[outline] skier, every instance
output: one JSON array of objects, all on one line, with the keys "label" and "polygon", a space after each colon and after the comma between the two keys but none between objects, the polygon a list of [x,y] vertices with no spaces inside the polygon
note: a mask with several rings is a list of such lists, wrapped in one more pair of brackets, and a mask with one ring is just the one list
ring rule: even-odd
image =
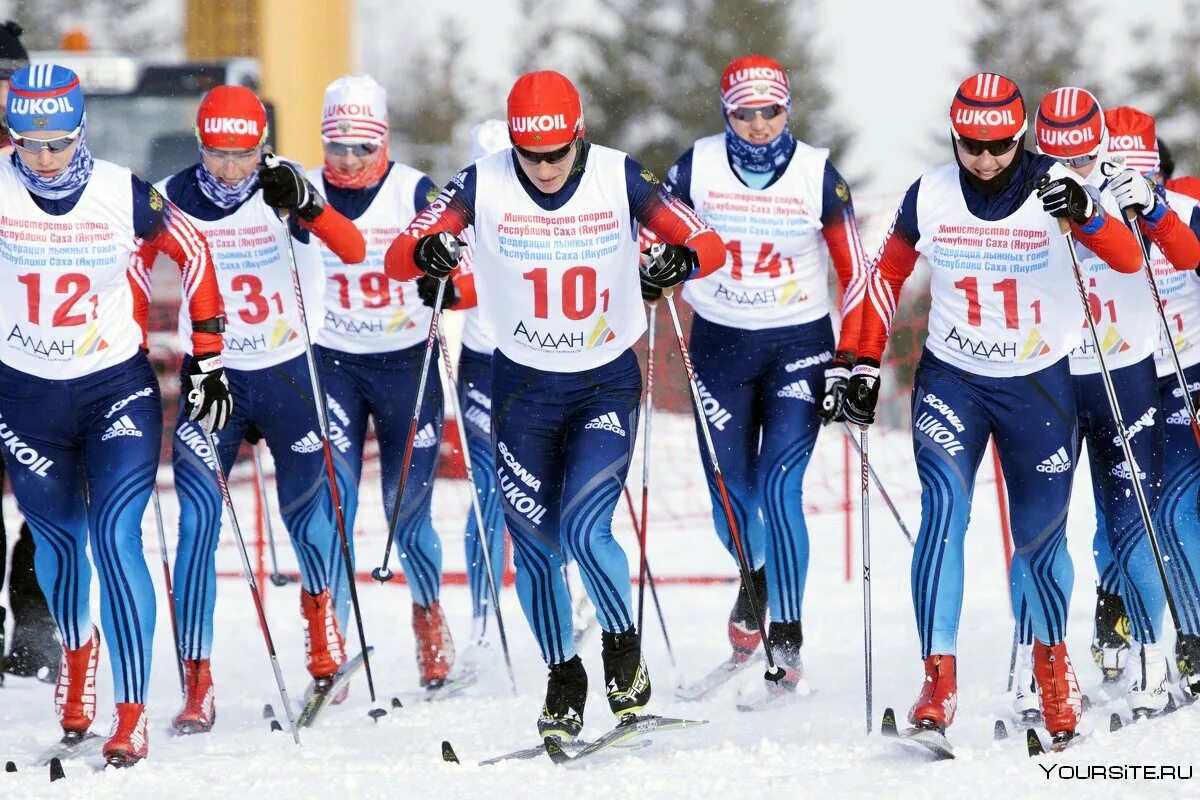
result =
[{"label": "skier", "polygon": [[[771,618],[769,642],[775,662],[786,670],[783,680],[765,683],[769,699],[793,695],[801,677],[802,606],[809,551],[801,488],[821,420],[841,420],[840,399],[855,353],[866,286],[865,263],[848,186],[829,159],[829,151],[796,140],[788,128],[792,101],[787,74],[776,60],[757,54],[734,58],[721,75],[720,100],[726,131],[697,140],[669,169],[665,187],[697,211],[724,239],[730,256],[726,268],[687,284],[682,295],[695,309],[689,347],[701,392],[712,401],[706,412],[759,595],[766,585]],[[743,584],[727,626],[735,663],[746,664],[762,638]],[[841,338],[835,349],[827,288],[830,259],[843,289]],[[726,549],[737,558],[710,466],[706,461],[715,528]]]},{"label": "skier", "polygon": [[459,263],[456,235],[472,224],[476,230],[474,277],[484,328],[497,347],[492,365],[493,442],[506,523],[515,548],[518,596],[549,670],[546,700],[538,725],[540,735],[573,739],[582,728],[588,680],[572,639],[571,606],[559,567],[567,550],[578,560],[586,588],[600,615],[605,682],[610,708],[619,717],[636,714],[650,699],[650,682],[632,617],[628,560],[611,533],[612,515],[621,493],[632,453],[641,385],[639,365],[630,347],[646,329],[638,276],[637,225],[651,227],[668,245],[645,255],[641,273],[648,281],[667,288],[720,267],[724,260],[723,242],[687,206],[663,193],[655,177],[624,153],[587,142],[579,94],[566,76],[541,70],[518,77],[507,99],[508,127],[513,147],[467,166],[389,248],[386,264],[389,276],[404,281],[423,273],[445,279]]},{"label": "skier", "polygon": [[1033,662],[1045,724],[1059,746],[1074,735],[1082,701],[1063,639],[1072,575],[1069,557],[1061,546],[1070,491],[1070,468],[1076,457],[1075,408],[1066,355],[1081,343],[1078,311],[1076,285],[1058,221],[1065,218],[1078,241],[1120,272],[1135,272],[1142,262],[1132,232],[1103,210],[1094,189],[1086,188],[1052,158],[1025,152],[1026,108],[1016,84],[1001,75],[980,72],[961,82],[950,107],[954,161],[925,173],[908,190],[876,261],[855,364],[842,407],[848,421],[864,426],[873,422],[879,387],[879,363],[902,285],[922,253],[932,264],[929,334],[915,380],[912,405],[914,450],[922,489],[922,523],[912,562],[912,591],[925,674],[923,688],[908,717],[913,726],[943,731],[953,721],[957,703],[955,651],[963,585],[963,546],[976,473],[990,434],[996,441],[1007,486],[1016,553],[1011,567],[1024,586],[1034,630]]},{"label": "skier", "polygon": [[[472,638],[462,655],[463,666],[477,674],[495,663],[496,653],[492,646],[488,621],[491,600],[482,547],[486,545],[493,570],[492,581],[500,589],[505,563],[505,531],[500,492],[497,485],[491,437],[492,425],[491,363],[494,346],[481,326],[479,310],[472,299],[464,302],[463,294],[473,291],[471,278],[474,231],[469,227],[462,238],[469,244],[463,252],[460,267],[453,281],[447,281],[442,308],[463,308],[462,346],[457,367],[457,388],[462,416],[460,432],[470,450],[472,474],[486,531],[481,535],[472,509],[468,507],[464,540],[467,576],[472,605]],[[507,124],[502,120],[488,120],[471,128],[471,157],[473,162],[509,148]],[[423,274],[416,282],[424,304],[432,308],[435,304],[439,280]]]},{"label": "skier", "polygon": [[[300,606],[306,627],[307,668],[315,681],[331,678],[345,659],[341,629],[334,614],[328,582],[330,556],[336,539],[335,520],[310,386],[290,268],[287,236],[305,243],[313,232],[349,263],[361,261],[365,250],[361,234],[314,190],[296,165],[260,163],[267,134],[267,115],[259,98],[245,86],[217,86],[204,96],[195,122],[200,160],[157,185],[209,239],[221,289],[229,310],[224,336],[228,380],[239,402],[213,454],[188,413],[179,413],[173,439],[173,465],[180,506],[179,539],[173,582],[186,687],[184,705],[172,723],[180,734],[210,731],[216,715],[211,659],[216,591],[215,556],[220,532],[222,504],[214,471],[218,459],[226,476],[232,468],[243,439],[265,438],[275,463],[279,508],[295,550],[301,574]],[[311,326],[319,322],[320,273],[299,264]],[[189,352],[183,359],[182,375],[205,369],[201,353]],[[194,316],[181,307],[180,333],[192,328]],[[284,224],[276,214],[277,208],[292,212]]]},{"label": "skier", "polygon": [[37,541],[35,570],[64,643],[55,705],[66,743],[82,742],[94,718],[100,637],[89,607],[90,572],[85,553],[89,540],[100,583],[101,624],[109,644],[116,708],[113,732],[102,749],[107,762],[121,767],[134,763],[148,754],[146,703],[155,617],[154,588],[142,553],[141,520],[156,478],[162,420],[158,386],[133,315],[130,263],[139,239],[176,261],[182,272],[184,304],[195,323],[187,328],[197,365],[184,373],[186,414],[209,431],[222,427],[232,403],[221,365],[222,304],[206,240],[173,205],[128,170],[92,157],[86,145],[83,94],[75,72],[51,63],[19,69],[12,77],[5,110],[15,157],[0,161],[0,185],[5,211],[0,224],[0,252],[6,284],[0,317],[7,335],[0,350],[0,427],[14,493]]},{"label": "skier", "polygon": [[[3,585],[5,572],[9,573],[8,593],[13,620],[11,651],[5,658],[5,611],[0,607],[0,672],[22,677],[38,677],[49,682],[57,682],[61,645],[56,636],[54,620],[38,585],[35,572],[33,535],[27,523],[22,524],[19,537],[13,548],[10,572],[6,569],[8,549],[4,520],[0,518],[0,585]],[[20,39],[23,29],[16,21],[9,20],[0,25],[0,156],[9,157],[13,151],[4,122],[4,104],[8,95],[10,78],[18,70],[29,65],[28,53]],[[0,485],[4,479],[4,463],[0,460]]]},{"label": "skier", "polygon": [[[412,453],[413,463],[402,499],[396,496],[423,358],[431,311],[423,305],[413,282],[393,282],[382,272],[385,249],[414,215],[428,205],[439,192],[433,181],[416,169],[389,160],[386,92],[372,77],[346,75],[326,87],[321,128],[325,164],[307,176],[323,197],[356,224],[367,244],[366,259],[349,265],[329,245],[313,241],[305,252],[317,261],[316,272],[324,275],[324,322],[316,339],[338,468],[346,531],[353,531],[368,418],[373,419],[378,442],[385,518],[390,520],[395,503],[401,503],[395,536],[412,596],[412,621],[421,686],[435,688],[446,682],[454,662],[454,647],[439,599],[442,574],[442,547],[431,520],[432,487],[441,443],[442,400],[436,360],[432,363]],[[344,627],[349,615],[349,595],[339,543],[334,539],[329,557],[330,581],[335,588],[339,626]]]},{"label": "skier", "polygon": [[[1130,645],[1123,637],[1132,634],[1135,658],[1126,700],[1134,715],[1159,713],[1168,700],[1167,663],[1159,647],[1165,595],[1138,503],[1130,484],[1134,476],[1125,455],[1100,372],[1101,366],[1091,337],[1085,333],[1082,345],[1069,353],[1078,424],[1077,446],[1086,438],[1097,520],[1094,545],[1099,576],[1093,653],[1108,682],[1114,683],[1121,677]],[[1128,433],[1140,480],[1150,509],[1157,506],[1162,471],[1163,429],[1153,354],[1158,339],[1159,319],[1144,273],[1117,273],[1084,247],[1076,248],[1087,282],[1089,307]],[[1147,185],[1138,171],[1114,163],[1105,145],[1110,141],[1103,110],[1095,97],[1084,89],[1063,86],[1042,98],[1034,123],[1038,150],[1053,158],[1102,194],[1107,211],[1119,218],[1124,211],[1114,196],[1128,197],[1130,183]],[[1191,273],[1200,261],[1200,242],[1165,202],[1152,201],[1138,221],[1146,236],[1166,252],[1170,261]],[[1033,719],[1038,709],[1032,669],[1033,633],[1028,604],[1019,584],[1013,581],[1013,604],[1018,626],[1020,668],[1013,701],[1017,713]],[[1128,608],[1124,630],[1112,623]],[[1124,585],[1125,605],[1116,590]],[[1153,197],[1144,190],[1138,198]]]},{"label": "skier", "polygon": [[[1200,350],[1195,342],[1200,333],[1200,279],[1193,273],[1200,261],[1194,248],[1180,246],[1200,233],[1200,209],[1195,199],[1161,186],[1166,177],[1161,167],[1153,117],[1128,106],[1110,109],[1105,116],[1109,131],[1108,152],[1125,163],[1126,170],[1110,180],[1111,191],[1124,208],[1138,210],[1140,227],[1148,237],[1149,255],[1168,323],[1173,327],[1174,346],[1192,394],[1200,387]],[[1200,593],[1197,589],[1196,565],[1200,565],[1200,521],[1196,500],[1196,483],[1200,468],[1200,452],[1175,371],[1171,352],[1156,316],[1156,348],[1154,352],[1159,413],[1155,419],[1164,441],[1161,469],[1161,494],[1154,517],[1166,570],[1184,634],[1175,644],[1182,690],[1190,697],[1200,693]],[[1114,610],[1097,608],[1097,629],[1107,637],[1099,641],[1106,664],[1120,664],[1119,611],[1130,607],[1128,585],[1122,583],[1120,595],[1110,595]],[[1106,574],[1113,556],[1107,547],[1097,547],[1097,569]],[[1140,682],[1136,672],[1131,677],[1131,686]],[[1157,687],[1158,677],[1145,681]]]}]

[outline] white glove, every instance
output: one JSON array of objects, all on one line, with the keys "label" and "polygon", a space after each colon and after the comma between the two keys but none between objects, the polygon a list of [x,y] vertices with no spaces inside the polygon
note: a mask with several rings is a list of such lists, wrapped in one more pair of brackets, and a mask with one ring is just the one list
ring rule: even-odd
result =
[{"label": "white glove", "polygon": [[1152,184],[1134,168],[1125,168],[1108,182],[1107,187],[1123,210],[1133,209],[1143,215],[1148,214],[1152,211],[1157,203],[1157,195]]}]

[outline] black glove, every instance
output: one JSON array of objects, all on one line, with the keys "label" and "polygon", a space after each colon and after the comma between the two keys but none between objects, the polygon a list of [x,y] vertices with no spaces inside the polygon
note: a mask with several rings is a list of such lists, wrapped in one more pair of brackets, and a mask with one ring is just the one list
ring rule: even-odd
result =
[{"label": "black glove", "polygon": [[642,297],[645,303],[653,303],[661,299],[663,292],[662,288],[648,281],[643,273],[639,270],[639,275]]},{"label": "black glove", "polygon": [[210,354],[193,357],[189,366],[188,381],[185,386],[184,408],[189,419],[198,422],[208,434],[222,429],[227,423],[233,410],[233,401],[224,371],[221,354]]},{"label": "black glove", "polygon": [[445,278],[457,267],[461,258],[461,249],[466,245],[447,232],[438,234],[425,236],[419,240],[414,253],[414,260],[419,269],[427,275],[436,279]]},{"label": "black glove", "polygon": [[683,245],[655,243],[642,252],[640,271],[643,283],[648,283],[660,289],[668,288],[681,284],[698,268],[698,258],[693,250]]},{"label": "black glove", "polygon": [[[434,308],[440,280],[429,275],[422,275],[416,279],[418,295],[423,304],[430,308]],[[443,310],[452,308],[458,304],[461,299],[461,295],[452,280],[446,279],[445,284],[445,289],[443,293],[442,306]]]},{"label": "black glove", "polygon": [[1066,177],[1051,181],[1044,180],[1038,184],[1037,194],[1042,203],[1044,211],[1054,217],[1069,219],[1083,225],[1092,217],[1094,206],[1091,198],[1082,186],[1076,181]]},{"label": "black glove", "polygon": [[824,373],[824,384],[820,402],[817,412],[825,424],[844,421],[842,404],[850,377],[851,362],[847,354],[839,353]]},{"label": "black glove", "polygon": [[842,410],[846,421],[864,427],[873,423],[879,394],[880,372],[878,363],[871,359],[860,359],[855,364],[851,372],[843,400]]},{"label": "black glove", "polygon": [[307,179],[299,167],[273,155],[265,154],[258,168],[259,183],[263,193],[263,199],[271,207],[282,210],[293,211],[310,223],[320,214],[324,207],[324,200]]}]

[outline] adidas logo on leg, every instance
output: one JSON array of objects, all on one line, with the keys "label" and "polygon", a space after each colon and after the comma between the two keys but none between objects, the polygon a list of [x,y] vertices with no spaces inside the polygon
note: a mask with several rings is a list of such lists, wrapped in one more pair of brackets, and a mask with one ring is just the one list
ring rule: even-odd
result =
[{"label": "adidas logo on leg", "polygon": [[1043,459],[1036,468],[1038,472],[1049,473],[1062,473],[1071,469],[1071,461],[1064,447],[1060,447],[1056,452],[1047,458]]},{"label": "adidas logo on leg", "polygon": [[291,445],[291,449],[295,452],[305,454],[314,452],[322,448],[322,443],[320,437],[314,432],[310,430],[304,437]]},{"label": "adidas logo on leg", "polygon": [[431,423],[426,423],[417,433],[414,439],[414,448],[428,448],[435,447],[438,443],[436,431]]},{"label": "adidas logo on leg", "polygon": [[618,416],[614,412],[610,412],[593,419],[585,425],[585,429],[589,430],[593,429],[606,431],[618,434],[624,438],[627,434],[622,425]]},{"label": "adidas logo on leg", "polygon": [[135,424],[128,415],[122,415],[110,425],[101,438],[102,442],[114,438],[124,436],[142,437],[143,433],[137,428]]},{"label": "adidas logo on leg", "polygon": [[804,400],[805,401],[815,403],[815,399],[806,380],[797,380],[780,389],[777,393],[778,397]]}]

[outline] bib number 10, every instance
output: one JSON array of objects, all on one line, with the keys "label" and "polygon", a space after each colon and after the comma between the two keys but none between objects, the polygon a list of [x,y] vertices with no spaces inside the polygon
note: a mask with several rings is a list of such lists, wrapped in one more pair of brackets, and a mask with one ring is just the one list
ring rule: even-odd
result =
[{"label": "bib number 10", "polygon": [[[578,321],[590,317],[596,310],[599,304],[601,312],[608,312],[610,294],[608,288],[597,293],[597,277],[595,268],[587,266],[576,266],[568,269],[562,274],[557,300],[561,305],[561,313],[569,320]],[[534,297],[534,317],[541,319],[549,319],[550,293],[548,268],[540,267],[523,274],[523,278],[533,283]]]}]

